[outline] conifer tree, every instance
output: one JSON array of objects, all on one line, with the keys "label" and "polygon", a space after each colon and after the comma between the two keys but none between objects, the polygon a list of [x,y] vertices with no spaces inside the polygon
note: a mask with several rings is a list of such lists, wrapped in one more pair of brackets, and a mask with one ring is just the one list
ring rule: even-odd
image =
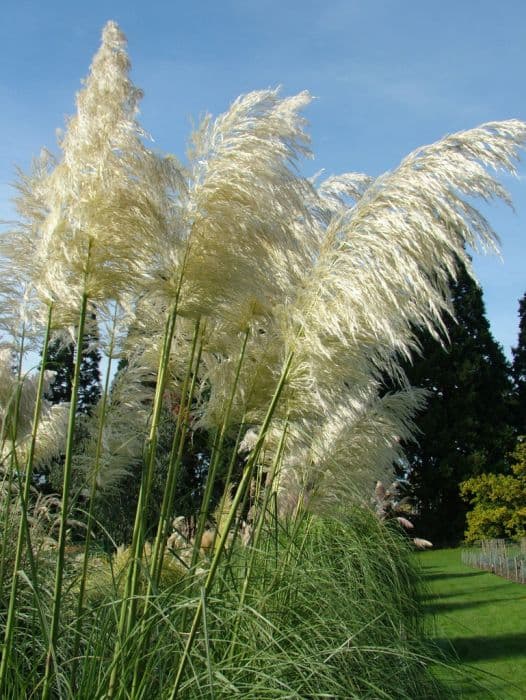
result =
[{"label": "conifer tree", "polygon": [[512,365],[512,374],[514,385],[515,394],[514,417],[513,423],[519,435],[526,435],[526,292],[519,302],[519,330],[517,346],[512,349],[513,360]]},{"label": "conifer tree", "polygon": [[452,298],[457,321],[446,321],[449,340],[444,348],[428,334],[421,334],[422,357],[406,368],[411,384],[429,390],[428,405],[416,422],[420,432],[417,443],[406,446],[407,461],[401,470],[409,481],[409,492],[414,499],[418,514],[417,525],[421,534],[438,543],[451,543],[463,538],[467,505],[460,499],[459,484],[470,477],[487,472],[502,472],[506,467],[506,458],[513,445],[513,432],[510,426],[510,398],[511,392],[510,369],[500,346],[492,336],[485,312],[481,289],[463,267],[458,279],[452,286]]},{"label": "conifer tree", "polygon": [[70,401],[71,395],[72,378],[74,369],[74,343],[65,344],[58,338],[51,341],[48,346],[46,368],[56,373],[53,381],[50,385],[46,394],[47,398],[52,404],[56,404]]},{"label": "conifer tree", "polygon": [[[98,401],[101,395],[100,366],[101,356],[98,346],[98,335],[94,323],[92,327],[84,337],[80,374],[79,393],[77,407],[78,413],[89,414]],[[46,393],[47,399],[53,404],[70,402],[75,358],[75,346],[73,342],[65,343],[60,339],[53,339],[48,346],[46,368],[57,373]],[[92,314],[92,321],[95,322],[95,314]]]}]

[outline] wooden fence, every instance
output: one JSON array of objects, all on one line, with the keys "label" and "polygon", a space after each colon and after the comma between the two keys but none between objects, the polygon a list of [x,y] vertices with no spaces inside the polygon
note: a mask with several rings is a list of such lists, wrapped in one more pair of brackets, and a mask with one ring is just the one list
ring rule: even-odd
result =
[{"label": "wooden fence", "polygon": [[499,539],[484,540],[462,550],[462,564],[488,571],[519,583],[526,583],[526,537],[518,541]]}]

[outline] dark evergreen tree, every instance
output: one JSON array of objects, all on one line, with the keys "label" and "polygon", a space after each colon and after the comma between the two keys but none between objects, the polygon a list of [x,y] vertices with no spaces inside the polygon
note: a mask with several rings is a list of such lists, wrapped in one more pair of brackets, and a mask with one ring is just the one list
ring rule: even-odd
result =
[{"label": "dark evergreen tree", "polygon": [[[83,343],[83,349],[80,372],[80,380],[78,402],[78,412],[87,414],[98,401],[101,395],[100,368],[101,355],[98,349],[98,337],[95,313],[91,313]],[[55,378],[48,390],[46,396],[52,403],[70,402],[75,358],[75,342],[65,344],[62,340],[57,339],[50,342],[47,355],[46,368],[57,373]]]},{"label": "dark evergreen tree", "polygon": [[100,369],[101,355],[99,349],[99,341],[96,317],[95,313],[92,312],[89,317],[89,321],[86,325],[86,331],[83,341],[83,348],[80,372],[80,379],[78,401],[78,412],[88,414],[100,399],[101,395],[101,386]]},{"label": "dark evergreen tree", "polygon": [[526,435],[526,292],[519,302],[519,330],[517,347],[512,348],[513,361],[512,364],[512,375],[514,384],[515,396],[513,423],[519,435]]},{"label": "dark evergreen tree", "polygon": [[466,505],[459,496],[459,484],[467,478],[486,472],[500,472],[506,469],[506,457],[513,447],[513,431],[510,427],[510,403],[511,391],[510,368],[500,346],[492,336],[486,316],[481,290],[464,269],[451,289],[457,322],[447,321],[450,341],[445,349],[427,334],[420,334],[424,353],[405,369],[412,385],[426,388],[430,394],[427,408],[416,421],[421,432],[418,444],[405,445],[408,462],[403,468],[418,513],[417,522],[419,533],[437,544],[456,542],[462,538],[465,528]]},{"label": "dark evergreen tree", "polygon": [[55,378],[47,391],[46,398],[53,404],[65,402],[69,402],[71,398],[72,379],[74,368],[74,343],[65,344],[59,339],[51,340],[48,346],[47,355],[46,369],[56,372]]}]

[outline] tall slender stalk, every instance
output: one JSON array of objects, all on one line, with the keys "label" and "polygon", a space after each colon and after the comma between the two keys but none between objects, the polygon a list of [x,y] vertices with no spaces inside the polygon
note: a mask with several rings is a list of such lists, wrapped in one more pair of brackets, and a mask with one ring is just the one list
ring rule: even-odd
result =
[{"label": "tall slender stalk", "polygon": [[181,393],[180,408],[169,461],[167,477],[165,486],[156,536],[153,548],[147,596],[151,590],[151,586],[157,586],[160,579],[170,515],[173,507],[176,485],[180,470],[188,425],[188,420],[193,399],[202,350],[201,337],[201,325],[198,320],[195,327],[190,358]]},{"label": "tall slender stalk", "polygon": [[[2,658],[0,666],[0,694],[5,690],[6,675],[11,652],[11,648],[14,628],[18,585],[18,574],[25,545],[27,544],[29,558],[34,579],[36,579],[36,572],[30,540],[30,530],[27,515],[27,505],[29,500],[37,435],[40,418],[44,384],[47,351],[51,329],[52,305],[48,309],[48,314],[45,332],[43,350],[35,403],[31,438],[27,461],[23,488],[20,493],[21,509],[21,514],[18,531],[9,603],[2,652]],[[18,371],[20,378],[21,372],[21,359],[20,357]],[[14,446],[14,453],[16,461],[16,447]],[[21,387],[19,382],[19,392]]]},{"label": "tall slender stalk", "polygon": [[135,622],[136,610],[136,601],[135,597],[138,591],[139,575],[144,545],[146,511],[150,496],[155,467],[158,438],[158,430],[162,407],[164,390],[167,382],[171,344],[174,333],[178,307],[174,305],[167,320],[166,330],[156,383],[156,390],[149,436],[147,441],[146,460],[140,489],[132,538],[130,568],[125,597],[129,606],[127,611],[126,632],[130,632]]},{"label": "tall slender stalk", "polygon": [[198,560],[202,537],[205,529],[206,519],[209,514],[210,503],[217,472],[221,457],[225,436],[230,423],[230,419],[233,403],[238,386],[239,378],[245,355],[249,332],[248,328],[245,333],[237,365],[234,379],[232,383],[229,399],[227,405],[216,442],[208,472],[204,495],[201,504],[199,513],[197,530],[195,535],[191,563],[191,568],[194,569]]},{"label": "tall slender stalk", "polygon": [[47,700],[50,696],[52,680],[51,670],[56,651],[60,619],[64,570],[66,534],[68,525],[69,497],[72,469],[73,452],[75,436],[76,415],[80,377],[84,331],[87,313],[88,296],[85,291],[82,296],[77,334],[76,359],[72,383],[72,389],[67,434],[63,476],[61,514],[57,550],[57,554],[53,601],[53,608],[48,650],[43,684],[42,699]]},{"label": "tall slender stalk", "polygon": [[78,654],[82,630],[83,612],[91,538],[93,519],[93,511],[97,488],[97,479],[100,468],[100,460],[102,452],[105,421],[110,386],[113,354],[115,343],[117,306],[115,308],[113,322],[108,351],[108,359],[102,396],[100,406],[96,446],[91,487],[90,490],[85,543],[84,541],[83,561],[78,594],[74,644],[73,649],[73,663],[71,685],[75,688],[76,675],[78,663]]},{"label": "tall slender stalk", "polygon": [[266,516],[266,512],[272,491],[272,486],[279,468],[283,454],[287,431],[287,422],[283,428],[278,447],[269,475],[268,483],[266,484],[265,493],[258,515],[256,526],[252,540],[251,545],[250,555],[243,582],[238,607],[238,614],[235,620],[234,627],[230,640],[229,658],[231,659],[234,652],[241,615],[253,569],[258,546]]},{"label": "tall slender stalk", "polygon": [[[204,598],[210,593],[222,556],[228,535],[240,504],[250,483],[259,454],[280,398],[292,361],[293,356],[291,352],[286,361],[277,386],[262,424],[260,433],[253,451],[250,456],[237,489],[228,514],[223,531],[220,536],[218,545],[214,553],[203,589]],[[186,644],[178,668],[170,697],[173,700],[177,698],[182,679],[199,626],[203,611],[203,596],[198,604],[187,639]]]},{"label": "tall slender stalk", "polygon": [[[201,325],[199,321],[195,325],[190,356],[185,377],[181,391],[180,406],[171,448],[168,469],[156,535],[151,555],[148,581],[144,601],[143,617],[139,637],[139,649],[135,662],[134,673],[131,691],[131,698],[136,697],[139,678],[142,651],[148,641],[147,619],[152,593],[158,587],[161,576],[170,515],[172,511],[174,499],[174,493],[180,469],[188,426],[188,417],[190,412],[202,350],[201,337]],[[197,357],[194,368],[194,360],[197,349]]]},{"label": "tall slender stalk", "polygon": [[[5,555],[9,536],[9,521],[11,513],[11,507],[12,501],[11,496],[13,485],[14,470],[13,466],[14,458],[14,451],[9,461],[9,467],[7,477],[6,497],[2,517],[4,527],[3,528],[2,543],[0,553],[0,593],[3,589],[5,576],[5,571],[7,559]],[[15,415],[13,421],[13,428],[15,432],[18,425],[18,420],[19,402],[21,393],[22,366],[25,341],[25,325],[23,325],[20,336],[20,345],[17,370],[17,385],[18,389],[16,397]],[[0,437],[0,454],[2,454],[7,436],[8,420],[9,410],[6,410],[1,432]],[[14,433],[12,442],[14,446],[16,442],[16,433]],[[5,473],[3,482],[5,485]]]},{"label": "tall slender stalk", "polygon": [[118,677],[118,661],[123,651],[125,639],[129,634],[135,623],[139,575],[144,545],[145,514],[150,495],[154,472],[158,435],[158,429],[162,406],[163,394],[167,379],[170,351],[177,315],[177,298],[166,320],[163,344],[159,361],[151,424],[145,452],[145,460],[138,500],[130,550],[130,561],[124,594],[122,600],[112,665],[112,670],[107,693],[107,698],[113,698]]},{"label": "tall slender stalk", "polygon": [[[218,510],[220,517],[224,511],[226,502],[228,498],[231,487],[232,477],[234,467],[238,454],[239,446],[241,441],[241,437],[245,428],[245,416],[244,414],[238,429],[234,446],[232,450],[225,479],[225,483]],[[216,541],[219,533],[217,528],[215,529],[212,549],[215,549]]]}]

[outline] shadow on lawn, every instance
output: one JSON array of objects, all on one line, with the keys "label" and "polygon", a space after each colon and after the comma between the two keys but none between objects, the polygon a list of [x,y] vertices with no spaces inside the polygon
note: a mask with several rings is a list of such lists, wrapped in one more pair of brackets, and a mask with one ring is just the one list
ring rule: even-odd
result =
[{"label": "shadow on lawn", "polygon": [[424,568],[423,574],[423,578],[425,581],[445,579],[470,578],[470,577],[481,576],[487,575],[488,572],[484,571],[473,571],[462,573],[452,573],[448,572],[436,573],[427,573]]},{"label": "shadow on lawn", "polygon": [[[434,593],[427,590],[418,595],[418,601],[426,604],[443,603],[446,599],[455,598],[463,598],[466,594],[465,588],[458,590],[454,590],[447,593],[443,592],[438,593]],[[488,591],[497,590],[502,593],[502,584],[501,583],[491,586],[486,586],[480,590],[482,595],[486,594]],[[526,601],[526,595],[524,596],[519,596],[519,599],[523,597]],[[509,600],[506,598],[502,600]]]},{"label": "shadow on lawn", "polygon": [[423,606],[426,613],[433,614],[439,614],[453,612],[459,610],[480,607],[488,604],[503,603],[507,603],[514,600],[520,600],[524,599],[524,596],[503,597],[490,599],[488,598],[474,599],[467,601],[451,601],[445,602],[442,600],[443,596],[439,596],[436,600],[427,600]]},{"label": "shadow on lawn", "polygon": [[481,636],[438,638],[433,640],[441,650],[447,651],[453,649],[461,661],[467,663],[488,660],[504,659],[517,656],[524,656],[524,651],[526,647],[526,633],[521,633],[517,634],[513,634],[493,636]]}]

